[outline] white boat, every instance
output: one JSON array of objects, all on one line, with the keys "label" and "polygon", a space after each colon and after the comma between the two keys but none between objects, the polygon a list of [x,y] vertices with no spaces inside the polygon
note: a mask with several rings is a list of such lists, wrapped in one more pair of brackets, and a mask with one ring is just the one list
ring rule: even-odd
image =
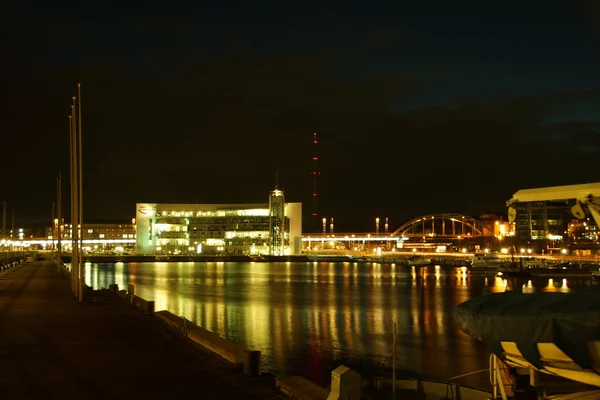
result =
[{"label": "white boat", "polygon": [[432,262],[431,258],[428,258],[419,256],[415,256],[413,257],[412,257],[407,260],[408,266],[423,266],[430,265],[433,263]]},{"label": "white boat", "polygon": [[473,260],[471,266],[471,270],[492,271],[497,271],[508,262],[508,260],[500,257],[498,252],[492,252],[488,253],[478,253],[474,254]]},{"label": "white boat", "polygon": [[[549,293],[527,294],[506,292],[477,297],[456,306],[453,311],[454,317],[460,329],[470,336],[484,342],[498,359],[502,360],[506,366],[524,370],[517,374],[535,371],[545,375],[535,378],[538,384],[543,385],[544,376],[565,378],[582,384],[596,387],[596,392],[580,393],[579,397],[568,397],[572,399],[600,399],[600,320],[598,311],[600,307],[600,293],[589,291],[569,293]],[[542,397],[554,399],[558,397]]]}]

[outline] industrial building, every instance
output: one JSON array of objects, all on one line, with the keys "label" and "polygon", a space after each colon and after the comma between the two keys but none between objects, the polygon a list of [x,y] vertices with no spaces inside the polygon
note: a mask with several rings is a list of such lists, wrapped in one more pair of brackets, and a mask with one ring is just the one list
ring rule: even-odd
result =
[{"label": "industrial building", "polygon": [[598,205],[597,200],[600,196],[600,183],[591,183],[589,184],[574,185],[518,190],[507,203],[509,210],[509,220],[513,225],[515,238],[520,243],[540,243],[542,248],[550,248],[569,243],[586,241],[598,244],[598,228],[592,217]]},{"label": "industrial building", "polygon": [[136,208],[136,253],[143,255],[176,255],[180,254],[195,255],[292,255],[301,254],[302,226],[302,206],[300,202],[286,203],[283,191],[276,188],[269,193],[269,203],[247,204],[171,204],[137,203]]}]

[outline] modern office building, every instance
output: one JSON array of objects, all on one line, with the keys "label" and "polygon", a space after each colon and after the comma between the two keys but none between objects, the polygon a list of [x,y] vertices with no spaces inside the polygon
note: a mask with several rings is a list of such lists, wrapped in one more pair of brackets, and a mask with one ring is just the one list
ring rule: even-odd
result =
[{"label": "modern office building", "polygon": [[276,188],[269,193],[269,202],[256,204],[171,204],[137,203],[136,208],[136,253],[146,255],[154,254],[159,255],[177,254],[238,255],[266,254],[273,255],[292,255],[301,254],[302,220],[302,203],[286,203],[283,191]]},{"label": "modern office building", "polygon": [[562,241],[566,239],[566,233],[569,223],[573,218],[570,211],[575,201],[563,200],[561,201],[544,201],[524,203],[520,203],[515,206],[517,213],[514,225],[515,237],[520,241],[553,240]]}]

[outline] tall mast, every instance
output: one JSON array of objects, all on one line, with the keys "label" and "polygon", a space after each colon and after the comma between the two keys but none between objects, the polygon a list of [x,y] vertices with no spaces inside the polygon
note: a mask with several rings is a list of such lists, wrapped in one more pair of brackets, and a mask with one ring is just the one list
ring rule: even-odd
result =
[{"label": "tall mast", "polygon": [[320,174],[318,170],[318,151],[317,153],[318,145],[317,134],[315,131],[313,134],[313,158],[312,156],[313,163],[313,167],[311,175],[312,177],[312,216],[315,221],[318,221],[317,200],[318,193],[317,188],[317,181]]},{"label": "tall mast", "polygon": [[78,214],[79,218],[78,223],[80,235],[78,236],[79,242],[78,250],[79,249],[78,259],[79,265],[79,302],[82,302],[83,298],[83,283],[84,275],[83,266],[84,268],[83,259],[83,204],[82,187],[83,189],[82,180],[82,125],[81,88],[81,84],[77,82],[77,95],[78,105],[77,109],[78,113],[78,164],[77,168],[78,172],[78,187],[79,191],[78,196]]}]

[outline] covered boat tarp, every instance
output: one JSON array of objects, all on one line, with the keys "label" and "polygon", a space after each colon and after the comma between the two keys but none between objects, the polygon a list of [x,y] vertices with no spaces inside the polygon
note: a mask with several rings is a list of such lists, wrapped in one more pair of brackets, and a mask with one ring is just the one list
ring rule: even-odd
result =
[{"label": "covered boat tarp", "polygon": [[468,335],[484,342],[493,353],[501,357],[503,352],[500,342],[515,342],[524,357],[533,365],[540,369],[539,355],[536,343],[553,343],[582,368],[589,368],[590,364],[587,343],[593,340],[600,340],[600,292],[584,291],[583,292],[526,294],[509,292],[492,294],[471,299],[456,306],[453,311],[453,315],[460,328]]}]

